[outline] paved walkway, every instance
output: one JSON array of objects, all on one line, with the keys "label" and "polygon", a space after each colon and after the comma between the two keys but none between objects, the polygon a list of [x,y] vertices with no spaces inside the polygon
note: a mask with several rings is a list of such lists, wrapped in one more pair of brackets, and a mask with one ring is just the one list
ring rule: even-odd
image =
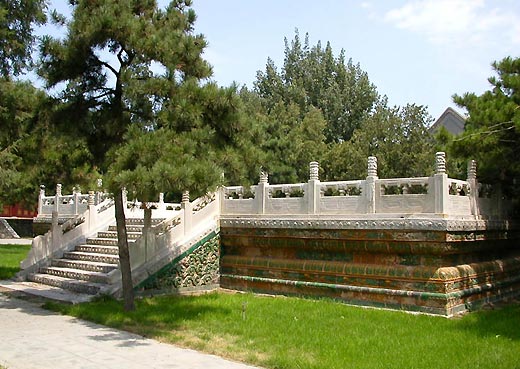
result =
[{"label": "paved walkway", "polygon": [[66,316],[59,315],[40,308],[37,304],[5,295],[0,293],[0,364],[9,369],[114,369],[161,369],[169,368],[198,369],[253,369],[254,367],[225,360],[219,357],[200,353],[196,351],[165,344],[133,334]]},{"label": "paved walkway", "polygon": [[32,239],[22,238],[19,238],[15,239],[0,239],[0,245],[7,244],[12,244],[27,245],[31,245],[32,243]]}]

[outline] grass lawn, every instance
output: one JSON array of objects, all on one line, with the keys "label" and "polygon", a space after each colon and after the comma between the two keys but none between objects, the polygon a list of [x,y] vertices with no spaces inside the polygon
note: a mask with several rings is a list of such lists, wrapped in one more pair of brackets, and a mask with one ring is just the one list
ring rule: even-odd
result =
[{"label": "grass lawn", "polygon": [[8,279],[12,277],[20,270],[19,265],[20,263],[26,256],[32,245],[0,245],[0,280]]},{"label": "grass lawn", "polygon": [[130,331],[165,342],[171,343],[270,368],[371,368],[520,368],[520,303],[496,310],[476,312],[455,319],[352,307],[329,300],[311,300],[280,297],[276,298],[246,294],[213,293],[195,297],[156,297],[137,300],[137,311],[129,313],[122,312],[122,303],[109,299],[73,306],[47,304],[51,309],[106,325]]}]

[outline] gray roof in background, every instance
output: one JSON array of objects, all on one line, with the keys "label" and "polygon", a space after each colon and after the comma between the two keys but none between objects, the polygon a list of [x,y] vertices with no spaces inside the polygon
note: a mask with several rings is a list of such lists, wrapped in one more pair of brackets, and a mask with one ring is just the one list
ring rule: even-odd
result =
[{"label": "gray roof in background", "polygon": [[450,107],[448,107],[429,129],[430,133],[434,134],[439,131],[441,127],[445,127],[447,131],[453,135],[457,135],[461,134],[464,130],[465,121],[466,119],[460,114]]}]

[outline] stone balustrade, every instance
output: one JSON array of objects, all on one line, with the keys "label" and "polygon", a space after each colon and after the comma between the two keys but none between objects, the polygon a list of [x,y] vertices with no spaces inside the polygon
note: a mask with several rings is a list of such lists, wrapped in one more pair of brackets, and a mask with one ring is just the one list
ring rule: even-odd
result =
[{"label": "stone balustrade", "polygon": [[80,188],[74,188],[72,194],[68,195],[62,195],[62,185],[57,183],[55,195],[46,195],[45,190],[45,186],[41,185],[38,201],[38,214],[34,221],[37,222],[48,222],[52,217],[53,213],[57,214],[60,224],[86,211],[89,205],[98,205],[109,197],[107,193],[102,191],[90,191],[86,194],[82,194]]},{"label": "stone balustrade", "polygon": [[[83,213],[87,210],[89,205],[98,205],[112,196],[104,191],[90,191],[86,194],[82,194],[80,188],[74,188],[72,194],[68,195],[62,194],[62,185],[57,183],[55,195],[46,195],[45,190],[45,186],[40,186],[40,191],[38,201],[38,213],[36,218],[34,218],[34,222],[39,223],[50,223],[54,212],[59,224],[61,224]],[[180,209],[181,203],[166,203],[164,200],[164,194],[160,192],[158,201],[154,202],[147,202],[145,205],[155,210],[158,217],[168,217],[169,214]],[[128,201],[125,194],[124,199],[127,217],[143,217],[143,202],[136,200]],[[100,182],[99,187],[102,187]]]},{"label": "stone balustrade", "polygon": [[[358,180],[320,182],[317,162],[311,162],[309,169],[309,181],[305,183],[285,184],[269,184],[267,172],[262,171],[258,185],[246,187],[238,186],[223,187],[220,192],[220,212],[222,216],[258,215],[286,215],[300,217],[307,215],[317,216],[321,215],[350,216],[380,215],[401,217],[412,215],[443,218],[456,217],[464,217],[477,219],[504,218],[508,216],[508,207],[497,191],[493,192],[488,187],[477,182],[476,162],[472,160],[468,165],[468,178],[464,180],[449,178],[446,172],[445,154],[439,151],[436,155],[435,174],[429,177],[401,178],[393,178],[383,179],[378,177],[377,158],[369,156],[367,166],[367,178]],[[53,212],[61,219],[61,223],[84,212],[90,204],[95,206],[109,196],[104,192],[91,192],[83,195],[78,188],[70,195],[62,195],[61,185],[57,185],[56,194],[52,196],[46,196],[44,186],[40,191],[37,221],[49,221]],[[165,203],[163,194],[159,194],[159,201],[147,203],[158,217],[170,218],[169,213],[185,208],[187,203],[196,210],[199,199],[190,204],[188,197],[181,203]],[[127,217],[142,217],[143,204],[137,200],[126,201]]]},{"label": "stone balustrade", "polygon": [[221,198],[221,212],[222,216],[259,215],[285,215],[301,217],[308,215],[357,215],[361,216],[382,214],[389,216],[403,217],[412,215],[444,218],[455,217],[465,217],[477,219],[491,217],[507,217],[507,208],[497,192],[491,198],[488,191],[478,191],[483,186],[478,183],[476,175],[476,163],[472,159],[468,166],[468,180],[450,179],[446,172],[445,154],[440,152],[436,154],[435,174],[429,177],[401,178],[379,179],[377,173],[377,159],[369,156],[367,168],[367,177],[363,180],[320,182],[316,162],[310,163],[310,174],[308,183],[284,184],[269,184],[267,173],[262,172],[259,184],[248,188],[237,186],[223,187]]}]

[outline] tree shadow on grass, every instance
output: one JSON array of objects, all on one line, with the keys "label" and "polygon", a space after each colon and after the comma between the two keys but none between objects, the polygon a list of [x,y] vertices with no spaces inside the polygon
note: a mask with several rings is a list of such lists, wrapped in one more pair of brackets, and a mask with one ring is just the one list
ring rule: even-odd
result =
[{"label": "tree shadow on grass", "polygon": [[101,300],[74,306],[67,306],[56,304],[47,304],[48,308],[83,319],[115,328],[127,330],[147,336],[155,334],[161,331],[179,329],[184,322],[194,320],[204,320],[210,316],[216,319],[225,317],[232,312],[229,308],[218,306],[202,296],[197,297],[189,296],[163,296],[136,300],[136,310],[128,312],[123,311],[123,303],[109,297],[105,297]]},{"label": "tree shadow on grass", "polygon": [[14,267],[0,266],[0,280],[4,280],[12,278],[19,270],[19,268],[18,267]]},{"label": "tree shadow on grass", "polygon": [[458,322],[459,328],[473,332],[483,337],[502,337],[517,341],[520,341],[520,310],[520,302],[516,301],[509,304],[497,306],[491,310],[476,311],[466,316]]}]

